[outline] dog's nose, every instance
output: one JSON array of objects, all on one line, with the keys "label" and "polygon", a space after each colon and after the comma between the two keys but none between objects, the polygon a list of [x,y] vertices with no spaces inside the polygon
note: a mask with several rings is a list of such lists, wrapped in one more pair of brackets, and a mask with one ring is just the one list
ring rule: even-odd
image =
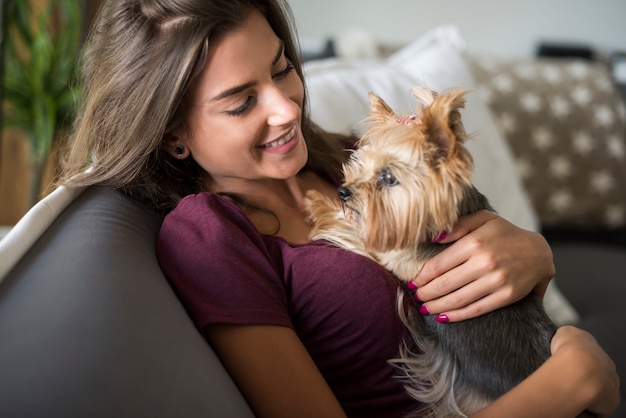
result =
[{"label": "dog's nose", "polygon": [[341,186],[338,189],[338,194],[340,199],[345,202],[346,201],[348,201],[352,196],[352,192],[347,187]]}]

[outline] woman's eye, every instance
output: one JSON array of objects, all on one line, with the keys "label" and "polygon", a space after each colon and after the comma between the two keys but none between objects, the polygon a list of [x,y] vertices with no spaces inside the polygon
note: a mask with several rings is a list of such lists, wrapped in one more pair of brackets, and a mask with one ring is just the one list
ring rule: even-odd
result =
[{"label": "woman's eye", "polygon": [[[240,116],[246,112],[250,108],[254,101],[254,96],[248,96],[244,104],[235,109],[227,111],[225,112],[230,116]],[[287,59],[287,64],[285,68],[272,76],[272,78],[277,79],[282,79],[286,77],[290,73],[294,70],[293,64]]]},{"label": "woman's eye", "polygon": [[275,79],[281,79],[287,76],[290,72],[294,70],[294,66],[291,62],[287,60],[287,64],[285,68],[279,72],[273,75],[274,80]]},{"label": "woman's eye", "polygon": [[378,175],[378,179],[380,183],[384,186],[388,187],[397,185],[398,181],[391,171],[391,170],[387,168],[383,168],[379,173]]},{"label": "woman's eye", "polygon": [[252,96],[248,96],[244,104],[233,110],[230,110],[226,112],[229,116],[239,116],[246,112],[252,104],[253,98]]}]

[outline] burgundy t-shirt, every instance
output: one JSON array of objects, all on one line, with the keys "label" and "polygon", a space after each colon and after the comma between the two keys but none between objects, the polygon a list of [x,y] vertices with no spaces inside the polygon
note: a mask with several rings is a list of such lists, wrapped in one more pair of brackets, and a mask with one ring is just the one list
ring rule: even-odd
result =
[{"label": "burgundy t-shirt", "polygon": [[402,417],[415,406],[396,377],[397,371],[386,361],[397,357],[399,346],[407,334],[396,313],[396,282],[384,269],[369,259],[320,241],[303,244],[290,243],[281,238],[261,234],[237,206],[223,197],[210,193],[202,193],[184,198],[165,219],[158,238],[157,251],[162,269],[199,329],[205,335],[206,325],[218,323],[279,325],[294,329],[346,412],[350,417]]}]

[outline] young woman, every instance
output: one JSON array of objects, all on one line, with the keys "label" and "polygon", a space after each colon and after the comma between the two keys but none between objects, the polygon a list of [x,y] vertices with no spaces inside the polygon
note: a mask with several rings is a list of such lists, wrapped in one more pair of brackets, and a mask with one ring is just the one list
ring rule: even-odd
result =
[{"label": "young woman", "polygon": [[[62,178],[73,185],[110,185],[167,213],[156,245],[162,268],[200,330],[217,353],[258,417],[340,417],[349,416],[400,417],[414,407],[386,360],[395,357],[406,333],[395,313],[395,282],[382,268],[367,259],[320,242],[310,242],[302,196],[312,188],[334,198],[346,141],[315,128],[306,112],[306,93],[287,5],[279,0],[111,0],[104,5],[87,45],[84,66],[84,98]],[[504,306],[532,291],[542,294],[554,272],[551,251],[540,235],[520,229],[494,214],[485,211],[464,218],[441,242],[455,243],[428,264],[415,281],[416,295],[441,322],[464,320]],[[603,415],[617,406],[617,378],[613,364],[589,334],[568,326],[554,335],[551,358],[532,376],[476,416],[572,417],[586,408]]]}]

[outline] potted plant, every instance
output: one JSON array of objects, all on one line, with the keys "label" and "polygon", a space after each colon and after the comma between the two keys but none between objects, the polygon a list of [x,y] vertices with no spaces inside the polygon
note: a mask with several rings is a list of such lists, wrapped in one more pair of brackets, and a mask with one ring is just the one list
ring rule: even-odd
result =
[{"label": "potted plant", "polygon": [[79,92],[78,88],[72,84],[74,79],[81,41],[83,13],[79,0],[48,0],[36,11],[32,3],[24,0],[3,0],[8,2],[6,6],[6,22],[8,37],[4,53],[4,95],[6,114],[3,120],[4,126],[19,129],[28,141],[30,148],[30,161],[33,177],[30,202],[31,206],[38,201],[44,168],[54,140],[66,133],[70,126]]}]

